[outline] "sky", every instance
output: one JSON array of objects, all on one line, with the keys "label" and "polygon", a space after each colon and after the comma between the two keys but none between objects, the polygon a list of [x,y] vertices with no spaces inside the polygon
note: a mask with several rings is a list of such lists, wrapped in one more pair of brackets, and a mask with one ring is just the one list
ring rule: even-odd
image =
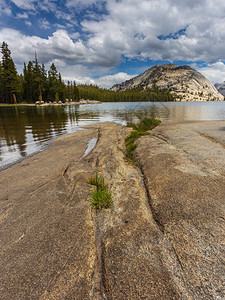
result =
[{"label": "sky", "polygon": [[189,65],[199,71],[213,83],[225,81],[225,0],[219,0],[84,0],[11,0],[0,0],[0,44],[4,41],[9,45],[12,57],[19,73],[23,73],[23,65],[34,58],[36,51],[39,63],[44,63],[47,69],[53,62],[65,81],[70,80],[75,80],[77,84],[83,83],[96,84],[101,87],[108,88],[116,83],[120,83],[137,75],[157,64],[174,63],[180,65]]}]

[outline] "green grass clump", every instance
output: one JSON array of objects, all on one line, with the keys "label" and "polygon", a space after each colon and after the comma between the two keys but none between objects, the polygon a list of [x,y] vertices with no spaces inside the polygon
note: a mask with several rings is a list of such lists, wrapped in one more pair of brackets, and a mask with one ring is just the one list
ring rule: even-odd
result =
[{"label": "green grass clump", "polygon": [[93,189],[90,194],[91,198],[90,202],[92,207],[97,208],[95,209],[100,210],[103,208],[108,208],[112,205],[113,201],[113,198],[112,193],[104,181],[104,177],[101,175],[99,176],[97,172],[96,175],[96,176],[92,178],[87,182],[90,184],[96,186],[96,189]]},{"label": "green grass clump", "polygon": [[104,179],[105,178],[101,175],[98,175],[98,173],[96,173],[95,177],[90,178],[88,182],[90,185],[93,185],[97,187],[97,188],[100,187],[105,186]]},{"label": "green grass clump", "polygon": [[149,130],[151,130],[153,129],[161,123],[161,120],[155,119],[145,118],[141,120],[140,123],[136,124],[130,123],[127,124],[128,127],[132,127],[135,130],[140,133],[143,132],[143,133]]},{"label": "green grass clump", "polygon": [[125,156],[129,161],[134,162],[134,158],[135,156],[134,152],[137,146],[135,143],[140,136],[147,135],[150,133],[147,131],[151,130],[157,126],[161,123],[161,121],[156,119],[144,118],[144,119],[139,122],[141,123],[135,124],[131,123],[127,123],[128,128],[129,127],[131,127],[135,130],[131,132],[131,133],[125,140],[126,149]]},{"label": "green grass clump", "polygon": [[106,188],[102,190],[92,190],[91,193],[91,206],[97,209],[97,210],[101,210],[103,208],[109,208],[112,204],[113,202],[112,197],[112,193],[108,190],[110,189]]}]

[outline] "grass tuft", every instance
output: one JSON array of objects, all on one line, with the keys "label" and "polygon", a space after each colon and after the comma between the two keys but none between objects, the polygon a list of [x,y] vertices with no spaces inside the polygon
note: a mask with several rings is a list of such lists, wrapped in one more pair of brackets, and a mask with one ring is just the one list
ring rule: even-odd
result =
[{"label": "grass tuft", "polygon": [[93,185],[97,187],[98,188],[103,187],[101,186],[105,186],[104,179],[105,178],[101,175],[98,175],[98,173],[96,173],[95,177],[90,178],[88,182],[90,185]]},{"label": "grass tuft", "polygon": [[112,205],[113,201],[112,194],[107,187],[106,188],[102,190],[98,190],[96,189],[91,191],[91,206],[97,209],[97,210],[101,210],[103,208],[108,208]]},{"label": "grass tuft", "polygon": [[97,210],[101,210],[103,208],[109,208],[113,203],[113,198],[112,193],[104,181],[104,177],[102,175],[98,175],[98,173],[97,172],[95,177],[89,179],[88,183],[92,185],[96,186],[96,188],[92,190],[91,190],[90,194],[91,198],[90,202],[91,206],[97,209]]},{"label": "grass tuft", "polygon": [[131,127],[138,132],[143,132],[143,133],[149,130],[151,130],[157,126],[161,123],[161,120],[155,119],[145,118],[141,120],[140,123],[136,124],[132,123],[128,123],[127,126],[130,127]]},{"label": "grass tuft", "polygon": [[157,119],[153,119],[145,118],[142,120],[141,120],[139,124],[127,123],[127,126],[132,128],[135,130],[131,132],[131,133],[125,140],[126,149],[125,156],[128,160],[134,163],[135,163],[134,159],[135,155],[134,152],[137,146],[135,143],[140,136],[147,135],[150,133],[147,131],[151,130],[157,126],[161,123],[161,121]]}]

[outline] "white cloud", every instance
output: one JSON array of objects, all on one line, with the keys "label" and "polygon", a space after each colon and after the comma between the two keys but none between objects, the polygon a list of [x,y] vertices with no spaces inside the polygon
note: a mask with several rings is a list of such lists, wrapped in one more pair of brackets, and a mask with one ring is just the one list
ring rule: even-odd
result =
[{"label": "white cloud", "polygon": [[32,23],[31,22],[26,20],[25,23],[27,26],[32,26]]},{"label": "white cloud", "polygon": [[[45,63],[53,59],[62,59],[72,63],[84,63],[89,65],[112,66],[120,60],[120,54],[118,51],[111,56],[111,49],[104,49],[96,43],[90,42],[88,46],[80,39],[73,41],[67,31],[60,29],[54,32],[52,36],[50,36],[46,39],[35,36],[27,36],[22,34],[18,31],[13,29],[6,28],[0,31],[0,40],[7,42],[14,56],[15,62],[19,64],[23,63],[24,59],[28,60],[33,58],[33,53],[36,51],[39,55],[40,60]],[[75,32],[72,35],[73,38],[77,36]],[[48,24],[43,24],[43,26],[48,26]]]},{"label": "white cloud", "polygon": [[[79,76],[79,72],[80,71],[76,70],[77,71],[69,76],[68,75],[67,71],[65,77],[62,70],[62,73],[61,71],[62,76],[66,82],[67,80],[71,81],[75,80],[76,84],[89,84],[96,85],[102,88],[110,88],[115,84],[123,82],[133,77],[134,76],[129,75],[126,73],[120,72],[113,75],[109,75],[98,77],[100,78],[95,78],[88,76],[84,74],[81,76]],[[87,73],[89,72],[84,72]]]},{"label": "white cloud", "polygon": [[[41,38],[37,36],[27,36],[16,30],[4,28],[0,32],[0,40],[8,42],[16,63],[21,65],[24,60],[33,59],[35,50],[40,60],[45,63],[55,60],[62,60],[65,69],[70,75],[70,70],[78,70],[80,81],[82,76],[89,80],[93,80],[87,71],[95,66],[99,70],[104,70],[104,74],[110,73],[110,68],[120,64],[122,56],[128,58],[175,61],[175,60],[196,62],[201,61],[208,63],[207,67],[198,69],[213,82],[218,81],[224,76],[224,64],[220,61],[225,61],[224,43],[225,39],[225,0],[159,0],[119,0],[70,0],[64,1],[67,9],[61,10],[57,5],[57,1],[45,0],[40,1],[30,0],[12,0],[12,2],[25,11],[17,16],[25,18],[27,9],[29,14],[36,9],[54,12],[61,24],[68,27],[70,32],[59,28],[47,38]],[[73,26],[79,25],[75,12],[86,9],[81,25],[79,33],[75,31]],[[12,13],[4,0],[0,4],[0,13]],[[103,76],[99,82],[104,85],[111,81],[116,80],[117,73],[114,77]],[[98,10],[92,8],[93,4],[98,6],[104,5],[106,14],[101,14],[97,17]],[[41,26],[45,29],[50,29],[49,20],[42,20]],[[26,19],[26,24],[30,26],[30,20]],[[85,72],[82,64],[86,65]],[[83,67],[78,69],[78,64]],[[74,69],[71,64],[75,65]]]},{"label": "white cloud", "polygon": [[55,24],[53,25],[60,29],[66,29],[64,25],[60,24]]},{"label": "white cloud", "polygon": [[130,79],[136,75],[128,75],[128,74],[123,72],[119,72],[119,73],[111,75],[108,75],[94,79],[96,85],[97,85],[104,88],[109,88],[113,86],[115,84],[123,82]]},{"label": "white cloud", "polygon": [[35,0],[11,0],[16,6],[22,9],[30,10],[34,10],[35,9],[35,5],[34,4]]},{"label": "white cloud", "polygon": [[199,67],[195,68],[201,73],[210,81],[214,84],[217,83],[223,83],[221,82],[225,81],[225,64],[222,62],[218,62],[216,63],[207,65],[206,67],[198,68]]},{"label": "white cloud", "polygon": [[55,0],[40,0],[42,1],[37,1],[36,5],[37,5],[40,10],[48,12],[55,12],[53,13],[57,12],[57,6],[55,2],[53,1]]},{"label": "white cloud", "polygon": [[0,15],[5,15],[9,16],[12,15],[12,12],[10,8],[9,8],[4,0],[1,0],[0,3]]},{"label": "white cloud", "polygon": [[[81,23],[85,32],[89,33],[91,37],[88,41],[88,46],[94,49],[102,56],[107,53],[106,60],[110,55],[112,62],[118,63],[122,54],[128,57],[133,57],[168,60],[190,60],[195,61],[204,60],[210,62],[215,62],[223,56],[225,58],[224,46],[225,32],[223,29],[225,21],[224,15],[225,9],[225,2],[221,0],[193,1],[185,1],[165,0],[159,1],[149,0],[147,1],[143,0],[138,2],[138,8],[136,0],[107,0],[107,7],[108,13],[101,21],[89,21],[85,20]],[[176,39],[170,38],[166,38],[170,34],[176,34]],[[179,31],[183,29],[183,34],[179,36]],[[164,36],[165,39],[158,39],[158,36]]]},{"label": "white cloud", "polygon": [[[51,61],[51,64],[53,61],[57,68],[58,72],[60,72],[64,81],[73,81],[75,80],[77,84],[81,83],[83,84],[87,83],[88,84],[95,84],[99,85],[98,79],[101,78],[101,74],[102,74],[109,71],[109,69],[108,68],[100,67],[89,67],[81,64],[69,65],[65,63],[63,64],[61,60],[55,60]],[[98,77],[99,75],[99,78],[95,79],[92,78],[94,77]],[[46,66],[49,67],[50,63]]]},{"label": "white cloud", "polygon": [[130,75],[126,73],[122,72],[117,73],[112,75],[109,75],[101,76],[102,73],[109,71],[108,68],[100,67],[88,68],[90,67],[78,64],[74,65],[69,65],[62,61],[62,60],[55,59],[51,61],[45,66],[48,70],[52,62],[53,63],[54,63],[57,68],[58,72],[61,74],[64,81],[75,81],[77,85],[78,84],[89,84],[96,85],[103,88],[109,88],[113,86],[115,84],[123,82],[137,75]]},{"label": "white cloud", "polygon": [[[33,55],[35,51],[39,54],[40,59],[45,63],[53,59],[64,59],[76,63],[84,62],[88,63],[91,59],[88,52],[89,50],[84,46],[83,42],[79,40],[75,42],[71,39],[68,33],[64,30],[58,30],[54,32],[52,36],[50,36],[46,39],[35,36],[28,36],[24,35],[18,31],[13,29],[6,28],[0,31],[0,40],[8,43],[13,55],[15,62],[19,64],[23,63],[24,59],[28,60],[33,58]],[[48,26],[48,24],[44,24],[44,26]]]},{"label": "white cloud", "polygon": [[76,39],[81,35],[77,32],[73,32],[75,33],[71,33],[69,34],[70,38],[77,40]]},{"label": "white cloud", "polygon": [[37,12],[37,10],[39,10],[47,12],[56,12],[57,10],[57,6],[54,0],[43,0],[39,1],[35,0],[10,0],[19,8],[25,10],[33,11]]},{"label": "white cloud", "polygon": [[63,19],[65,21],[66,20],[67,21],[71,21],[72,17],[72,15],[70,14],[64,13],[63,11],[57,10],[55,13],[56,17],[59,19]]},{"label": "white cloud", "polygon": [[75,7],[77,9],[79,9],[90,6],[90,5],[95,4],[95,5],[100,3],[102,2],[106,2],[103,0],[67,0],[66,4],[68,8]]},{"label": "white cloud", "polygon": [[16,16],[16,18],[23,19],[28,19],[28,15],[25,11],[24,13],[18,13]]},{"label": "white cloud", "polygon": [[[122,55],[129,58],[160,60],[169,60],[204,61],[211,64],[221,60],[225,60],[224,42],[225,38],[224,23],[225,25],[225,2],[222,0],[198,0],[200,1],[164,0],[159,1],[151,0],[140,0],[137,7],[137,0],[108,0],[105,5],[108,15],[103,15],[98,19],[90,20],[84,19],[81,23],[81,27],[82,35],[78,36],[81,38],[74,43],[67,32],[62,30],[57,30],[47,39],[41,39],[38,37],[27,37],[22,35],[23,42],[29,41],[33,47],[38,47],[37,51],[43,52],[43,47],[46,49],[45,54],[45,60],[50,60],[49,53],[55,58],[59,58],[66,59],[75,63],[84,63],[112,67],[120,63]],[[55,8],[56,3],[52,1],[42,0],[46,3],[46,7],[52,6],[57,18],[62,19],[71,26],[78,25],[75,17],[70,13]],[[33,0],[13,0],[18,6],[31,9],[37,3]],[[69,7],[78,7],[82,1],[78,0],[68,0],[65,4]],[[105,2],[98,0],[84,0],[82,5],[88,5],[101,3]],[[50,24],[47,20],[43,20],[41,26],[45,29],[50,29]],[[169,38],[170,34],[175,35],[177,39]],[[178,32],[183,29],[182,35]],[[159,40],[158,36],[165,37]]]},{"label": "white cloud", "polygon": [[46,30],[46,29],[50,29],[51,28],[51,24],[45,19],[40,19],[39,22],[39,27]]}]

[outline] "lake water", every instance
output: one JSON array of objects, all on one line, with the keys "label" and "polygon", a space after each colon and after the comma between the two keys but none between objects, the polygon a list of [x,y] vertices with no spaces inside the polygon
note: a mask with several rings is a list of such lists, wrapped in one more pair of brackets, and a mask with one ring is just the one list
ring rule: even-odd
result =
[{"label": "lake water", "polygon": [[30,107],[23,106],[17,107],[0,107],[0,171],[14,163],[47,147],[51,141],[59,136],[75,132],[85,125],[108,121],[113,121],[125,125],[127,121],[131,121],[135,122],[144,117],[158,118],[165,121],[181,120],[225,120],[225,102],[189,102],[185,103],[181,102],[176,103],[174,102],[166,103],[135,102],[131,103],[106,103],[90,105]]}]

